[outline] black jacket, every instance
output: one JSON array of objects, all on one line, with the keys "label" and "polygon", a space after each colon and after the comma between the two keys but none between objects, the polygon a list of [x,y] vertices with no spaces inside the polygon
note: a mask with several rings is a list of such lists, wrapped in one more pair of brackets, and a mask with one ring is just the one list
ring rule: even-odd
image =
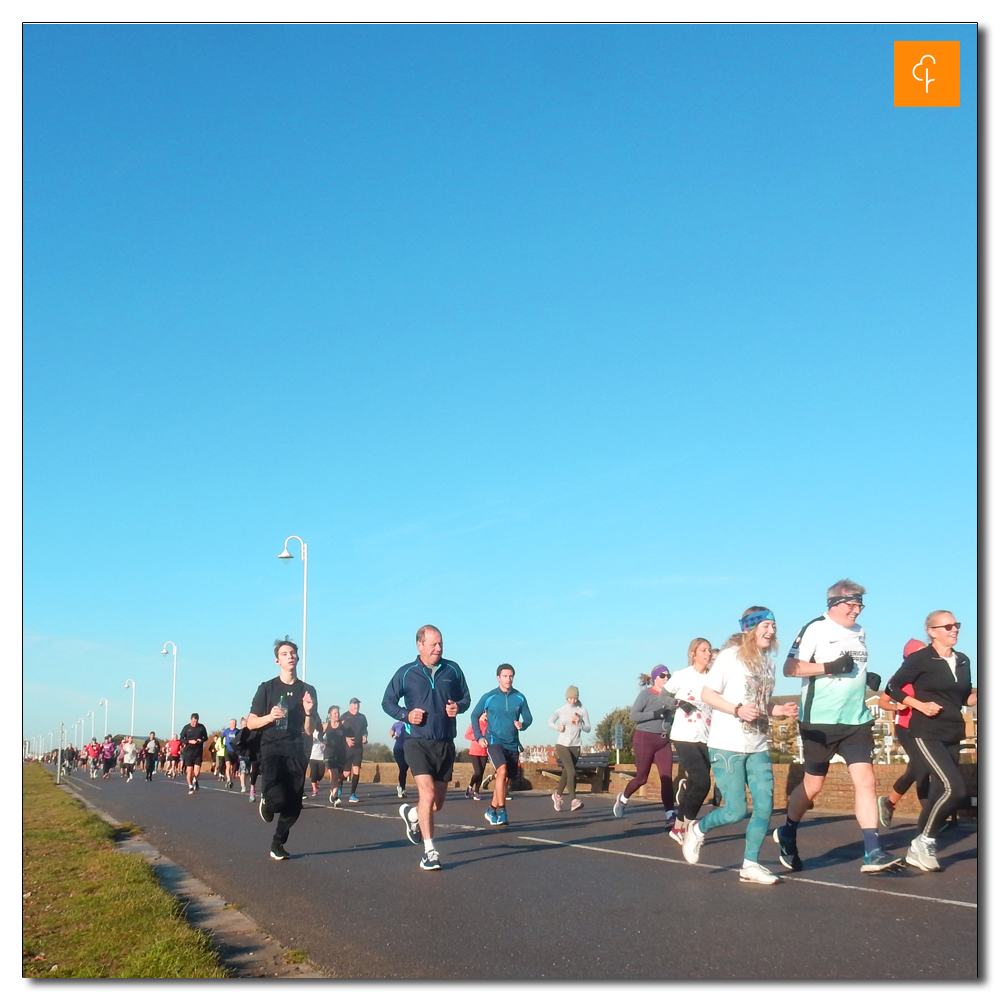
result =
[{"label": "black jacket", "polygon": [[962,710],[972,690],[970,658],[956,650],[956,677],[945,660],[937,654],[931,644],[909,655],[884,688],[891,698],[900,702],[904,699],[903,684],[912,683],[915,699],[922,701],[934,701],[942,706],[941,713],[930,717],[915,709],[911,713],[908,730],[912,737],[956,742],[965,737],[965,726]]}]

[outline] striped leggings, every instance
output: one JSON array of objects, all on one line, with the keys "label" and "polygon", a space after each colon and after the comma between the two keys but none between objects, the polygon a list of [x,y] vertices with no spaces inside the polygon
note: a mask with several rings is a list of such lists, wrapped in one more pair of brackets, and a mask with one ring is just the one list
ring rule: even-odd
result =
[{"label": "striped leggings", "polygon": [[930,771],[930,788],[918,821],[918,831],[926,837],[933,839],[966,793],[965,784],[958,764],[960,746],[958,741],[948,742],[914,737],[913,744]]}]

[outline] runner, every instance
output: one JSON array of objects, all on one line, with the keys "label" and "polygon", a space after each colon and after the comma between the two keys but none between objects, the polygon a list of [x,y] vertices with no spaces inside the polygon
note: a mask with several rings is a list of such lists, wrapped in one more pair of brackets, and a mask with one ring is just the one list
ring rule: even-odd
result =
[{"label": "runner", "polygon": [[155,732],[151,732],[148,739],[144,745],[146,782],[152,781],[153,773],[155,769],[160,749],[160,744],[155,735]]},{"label": "runner", "polygon": [[[879,709],[895,712],[893,727],[894,736],[907,757],[907,767],[903,774],[895,781],[889,794],[877,798],[879,822],[882,827],[891,827],[895,807],[911,786],[916,785],[916,794],[922,810],[929,792],[930,771],[910,736],[909,725],[912,709],[892,699],[884,690],[879,699]],[[903,656],[905,660],[912,653],[928,645],[918,639],[910,639],[904,647]],[[902,687],[903,694],[914,695],[913,684],[907,684]]]},{"label": "runner", "polygon": [[173,734],[172,738],[167,743],[166,749],[167,753],[167,759],[165,772],[166,776],[172,779],[177,777],[180,772],[180,757],[182,745],[180,740],[177,734]]},{"label": "runner", "polygon": [[399,668],[390,680],[382,700],[383,710],[394,719],[405,722],[404,755],[418,790],[418,804],[415,808],[404,803],[398,809],[404,823],[407,837],[412,844],[420,844],[422,837],[424,852],[419,865],[424,871],[441,869],[439,853],[433,843],[434,813],[443,807],[448,784],[452,778],[455,755],[456,715],[468,709],[471,700],[465,678],[458,664],[442,658],[443,640],[440,630],[432,625],[425,625],[416,632],[417,658]]},{"label": "runner", "polygon": [[232,789],[235,775],[239,766],[239,759],[233,743],[240,733],[235,718],[231,718],[227,727],[222,730],[221,737],[224,747],[224,765],[226,784],[227,789]]},{"label": "runner", "polygon": [[[480,801],[482,797],[481,788],[486,766],[489,759],[487,749],[480,744],[475,735],[471,721],[464,738],[470,741],[468,753],[473,767],[473,775],[465,793],[465,798]],[[485,711],[480,717],[480,732],[486,731],[487,726],[487,717]]]},{"label": "runner", "polygon": [[330,788],[329,801],[336,809],[342,806],[342,789],[345,773],[349,773],[347,740],[347,729],[342,725],[339,706],[333,704],[328,710],[328,720],[324,727],[325,759],[330,775]]},{"label": "runner", "polygon": [[[506,794],[512,776],[517,777],[521,746],[518,733],[532,724],[532,717],[526,698],[513,687],[514,667],[504,662],[497,667],[498,686],[482,696],[472,712],[473,733],[481,747],[486,748],[490,760],[496,770],[491,807],[483,814],[490,825],[507,825]],[[481,716],[486,713],[487,723],[485,730],[481,724]]]},{"label": "runner", "polygon": [[100,753],[100,746],[92,736],[91,742],[86,745],[85,749],[87,756],[87,762],[90,779],[92,780],[96,779],[99,767]]},{"label": "runner", "polygon": [[107,779],[115,761],[117,750],[111,734],[108,734],[100,748],[100,754],[103,771],[103,779]]},{"label": "runner", "polygon": [[678,701],[671,729],[671,738],[685,775],[678,783],[677,800],[677,815],[668,835],[678,843],[683,845],[687,824],[695,821],[711,787],[711,774],[708,750],[709,723],[712,710],[700,697],[712,657],[712,649],[708,640],[698,637],[691,641],[688,648],[688,667],[674,673],[663,688]]},{"label": "runner", "polygon": [[249,764],[249,757],[248,753],[241,751],[238,745],[240,739],[240,735],[246,727],[246,717],[241,717],[236,737],[233,740],[233,746],[237,759],[237,772],[240,783],[240,793],[245,795],[247,778],[250,769]]},{"label": "runner", "polygon": [[[777,649],[776,623],[772,611],[762,606],[751,606],[739,620],[744,637],[741,645],[724,648],[706,675],[700,698],[713,709],[709,723],[708,752],[716,784],[721,788],[724,802],[721,807],[687,824],[682,850],[685,861],[697,864],[706,834],[712,829],[742,821],[747,816],[746,789],[750,791],[753,811],[745,832],[744,858],[739,875],[740,881],[768,885],[778,883],[780,879],[758,862],[759,850],[766,836],[773,805],[773,776],[767,739],[768,713],[774,686],[775,673],[772,657]],[[770,715],[796,718],[798,709],[794,702],[771,707]]]},{"label": "runner", "polygon": [[405,727],[403,722],[395,721],[390,728],[390,737],[393,741],[393,756],[398,768],[398,774],[396,792],[399,799],[407,798],[405,787],[408,768],[403,751],[403,745],[405,737]]},{"label": "runner", "polygon": [[212,746],[214,759],[214,772],[218,780],[222,782],[226,780],[226,748],[224,739],[221,732],[216,736],[212,742]]},{"label": "runner", "polygon": [[568,794],[570,801],[570,811],[581,809],[583,804],[576,796],[576,766],[581,750],[582,734],[591,732],[591,725],[588,712],[580,703],[578,686],[570,685],[566,692],[566,703],[555,710],[548,720],[548,726],[559,733],[556,743],[556,753],[561,766],[561,771],[557,790],[551,795],[555,811],[562,811],[564,794]]},{"label": "runner", "polygon": [[347,714],[340,721],[346,730],[348,753],[348,762],[351,774],[351,793],[348,799],[349,803],[354,804],[358,803],[359,799],[356,793],[360,775],[360,768],[363,758],[363,747],[368,741],[368,725],[366,717],[360,713],[360,701],[355,697],[350,700]]},{"label": "runner", "polygon": [[637,772],[617,798],[613,807],[614,818],[623,818],[624,809],[631,796],[647,783],[651,767],[655,763],[659,775],[661,799],[668,831],[671,827],[675,814],[674,809],[672,775],[672,750],[670,742],[670,730],[676,702],[672,695],[665,693],[664,688],[670,676],[668,668],[659,663],[649,675],[642,674],[639,678],[640,691],[630,711],[630,720],[636,723],[633,746]]},{"label": "runner", "polygon": [[[892,698],[914,709],[908,725],[916,750],[931,772],[930,790],[917,822],[917,835],[910,844],[905,859],[907,864],[925,871],[939,871],[936,838],[951,812],[965,796],[965,784],[959,765],[960,744],[965,734],[965,724],[962,715],[962,705],[976,705],[978,697],[972,691],[969,657],[955,649],[961,626],[950,611],[939,610],[930,613],[924,623],[931,644],[909,655],[887,684],[887,691]],[[905,694],[902,687],[912,683],[914,694]]]},{"label": "runner", "polygon": [[325,756],[325,727],[321,724],[311,733],[310,750],[308,764],[308,777],[311,787],[311,796],[316,797],[320,790],[321,783],[326,771]]},{"label": "runner", "polygon": [[839,580],[827,590],[827,613],[805,624],[795,639],[784,665],[784,676],[802,678],[802,710],[799,726],[804,758],[804,778],[788,798],[785,825],[774,830],[774,841],[780,846],[780,863],[793,872],[803,868],[797,847],[797,827],[822,788],[833,755],[842,755],[855,790],[855,812],[865,845],[861,872],[873,875],[901,865],[903,860],[882,851],[878,831],[878,812],[873,761],[874,750],[873,719],[865,700],[869,689],[878,691],[881,678],[867,671],[868,655],[864,629],[855,622],[864,607],[865,588],[848,579]]},{"label": "runner", "polygon": [[277,817],[277,823],[271,843],[270,857],[275,860],[287,860],[290,856],[284,847],[291,828],[301,814],[307,755],[303,734],[312,735],[320,721],[312,718],[317,698],[315,688],[296,677],[298,646],[286,638],[275,643],[274,652],[280,675],[260,683],[247,716],[247,726],[252,730],[262,729],[260,743],[262,791],[259,809],[262,819],[269,824]]},{"label": "runner", "polygon": [[198,778],[202,764],[204,743],[208,740],[208,732],[200,722],[198,713],[192,713],[190,723],[182,728],[180,735],[183,763],[188,785],[188,794],[193,794],[198,788]]},{"label": "runner", "polygon": [[125,776],[126,782],[132,781],[134,768],[138,757],[138,751],[131,736],[126,736],[123,740],[120,749],[123,772]]}]

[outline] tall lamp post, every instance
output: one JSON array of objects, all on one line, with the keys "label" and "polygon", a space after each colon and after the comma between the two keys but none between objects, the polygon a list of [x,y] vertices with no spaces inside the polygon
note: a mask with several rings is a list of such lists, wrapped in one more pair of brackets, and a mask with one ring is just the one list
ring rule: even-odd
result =
[{"label": "tall lamp post", "polygon": [[93,740],[95,733],[96,716],[93,710],[88,710],[86,715],[92,718],[91,735]]},{"label": "tall lamp post", "polygon": [[300,541],[301,558],[303,563],[303,619],[301,655],[302,679],[306,681],[307,651],[307,585],[308,563],[307,545],[297,534],[286,537],[283,550],[279,555],[278,559],[292,559],[293,557],[288,550],[288,542],[293,539]]},{"label": "tall lamp post", "polygon": [[53,748],[53,739],[54,733],[50,732],[48,735],[49,741],[49,752],[51,752]]},{"label": "tall lamp post", "polygon": [[81,743],[85,734],[84,731],[84,720],[81,718],[74,724],[74,728],[79,727],[79,739]]},{"label": "tall lamp post", "polygon": [[129,736],[134,734],[134,720],[135,698],[135,681],[130,678],[125,681],[124,689],[128,689],[131,685],[132,691],[132,709]]},{"label": "tall lamp post", "polygon": [[105,708],[105,724],[104,731],[106,734],[109,732],[108,725],[108,700],[105,698],[101,698],[98,703],[99,706],[103,704]]},{"label": "tall lamp post", "polygon": [[176,678],[177,660],[177,644],[171,641],[166,641],[161,652],[163,656],[168,654],[167,646],[173,646],[173,675],[172,698],[171,721],[170,735],[172,739],[176,732],[175,725]]}]

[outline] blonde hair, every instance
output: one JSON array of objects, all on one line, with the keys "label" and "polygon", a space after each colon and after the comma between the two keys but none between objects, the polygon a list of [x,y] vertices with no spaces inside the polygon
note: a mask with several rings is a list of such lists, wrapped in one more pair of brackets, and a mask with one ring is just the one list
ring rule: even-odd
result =
[{"label": "blonde hair", "polygon": [[707,644],[711,652],[711,643],[706,638],[698,637],[691,641],[688,648],[688,666],[692,665],[694,662],[694,655],[698,647],[703,643]]},{"label": "blonde hair", "polygon": [[[766,652],[762,652],[756,642],[755,636],[756,628],[763,623],[759,623],[754,628],[740,634],[738,643],[734,642],[737,658],[748,668],[752,671],[760,669],[763,665],[767,657],[776,653],[778,649],[777,635],[776,631]],[[742,613],[741,618],[751,613],[770,610],[762,606],[752,606]],[[738,638],[734,634],[733,639]]]},{"label": "blonde hair", "polygon": [[926,616],[924,626],[926,631],[930,628],[932,620],[941,615],[949,615],[954,618],[954,614],[950,611],[941,609],[943,610],[939,610],[933,611]]}]

